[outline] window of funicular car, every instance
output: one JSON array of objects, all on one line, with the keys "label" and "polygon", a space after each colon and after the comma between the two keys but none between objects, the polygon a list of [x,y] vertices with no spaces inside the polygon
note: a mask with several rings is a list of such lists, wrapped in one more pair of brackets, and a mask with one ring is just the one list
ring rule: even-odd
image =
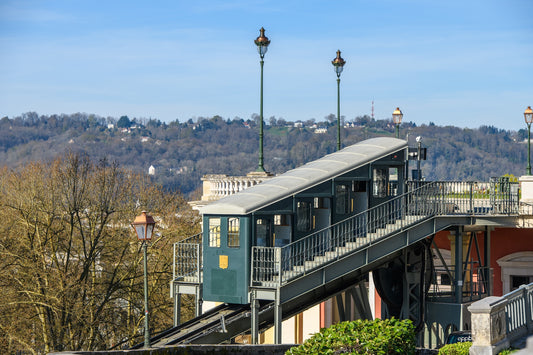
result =
[{"label": "window of funicular car", "polygon": [[209,218],[209,246],[212,247],[220,247],[220,234],[221,230],[220,229],[221,220],[218,216],[217,218]]},{"label": "window of funicular car", "polygon": [[335,189],[336,205],[336,214],[346,214],[350,212],[350,197],[349,188],[345,185],[337,185]]},{"label": "window of funicular car", "polygon": [[306,232],[311,230],[311,206],[309,202],[303,201],[299,201],[297,204],[297,230],[300,232]]},{"label": "window of funicular car", "polygon": [[379,198],[394,196],[398,196],[399,170],[397,167],[379,167],[373,169],[373,196]]},{"label": "window of funicular car", "polygon": [[388,172],[388,168],[373,168],[373,196],[378,198],[382,198],[387,196],[387,188]]},{"label": "window of funicular car", "polygon": [[228,218],[228,247],[238,248],[240,245],[240,237],[239,239],[240,231],[240,227],[239,218]]}]

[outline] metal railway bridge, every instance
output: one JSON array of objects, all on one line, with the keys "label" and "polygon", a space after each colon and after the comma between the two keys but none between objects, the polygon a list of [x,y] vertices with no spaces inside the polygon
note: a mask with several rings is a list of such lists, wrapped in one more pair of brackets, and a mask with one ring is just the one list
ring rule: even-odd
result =
[{"label": "metal railway bridge", "polygon": [[[199,235],[175,244],[173,277],[171,293],[175,301],[175,326],[152,339],[152,347],[159,347],[187,343],[199,343],[214,344],[233,341],[237,335],[250,334],[255,344],[260,332],[274,326],[275,342],[281,342],[281,321],[336,295],[339,302],[339,314],[349,304],[339,296],[343,291],[353,299],[361,317],[369,317],[367,294],[364,284],[370,271],[381,275],[382,283],[392,276],[398,284],[387,308],[389,315],[412,319],[419,329],[430,329],[432,320],[427,317],[434,301],[444,302],[448,305],[440,308],[452,318],[459,318],[463,302],[477,300],[488,295],[490,291],[490,265],[478,265],[475,269],[464,263],[463,231],[476,230],[485,232],[484,244],[490,239],[491,226],[516,226],[520,214],[518,184],[493,178],[487,191],[478,188],[482,184],[474,182],[407,182],[406,193],[282,247],[252,247],[252,259],[250,267],[249,305],[223,304],[202,314],[202,247]],[[447,265],[433,241],[434,234],[443,230],[450,230],[455,239],[455,267]],[[182,294],[194,294],[196,301],[196,318],[181,324],[179,318],[179,303]],[[449,279],[449,286],[436,290],[433,282],[436,272],[432,259],[440,260],[442,265],[441,274]],[[471,238],[467,253],[480,252],[475,238]],[[475,273],[476,282],[464,282],[474,278],[469,274]],[[394,305],[394,298],[399,295],[400,303]],[[487,253],[490,246],[480,249]],[[486,262],[490,259],[485,255],[482,259]],[[399,270],[396,275],[390,270]]]}]

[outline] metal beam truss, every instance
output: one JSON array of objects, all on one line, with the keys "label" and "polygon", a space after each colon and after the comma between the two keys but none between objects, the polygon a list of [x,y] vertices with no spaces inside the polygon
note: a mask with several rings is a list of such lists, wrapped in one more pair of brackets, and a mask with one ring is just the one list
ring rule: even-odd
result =
[{"label": "metal beam truss", "polygon": [[[464,226],[455,226],[450,234],[455,242],[454,256],[447,262],[436,244],[432,242],[432,253],[439,263],[433,270],[432,283],[427,298],[426,310],[427,314],[426,325],[426,346],[442,346],[446,337],[451,331],[468,328],[470,322],[466,308],[469,304],[492,294],[492,270],[490,266],[490,235],[491,227],[485,226],[466,232]],[[483,249],[480,248],[480,234],[482,235]]]},{"label": "metal beam truss", "polygon": [[[366,280],[362,280],[346,291],[335,296],[340,321],[347,321],[353,319],[351,318],[360,319],[373,319],[371,311],[366,283]],[[353,311],[353,317],[352,316],[352,309]]]}]

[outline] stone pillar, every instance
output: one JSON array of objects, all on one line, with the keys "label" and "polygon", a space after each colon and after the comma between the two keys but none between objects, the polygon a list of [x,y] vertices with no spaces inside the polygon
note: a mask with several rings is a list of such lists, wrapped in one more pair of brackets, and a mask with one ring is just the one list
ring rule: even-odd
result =
[{"label": "stone pillar", "polygon": [[520,202],[521,202],[529,204],[533,204],[533,175],[524,175],[519,178],[519,181],[521,185],[521,192],[522,190],[521,198]]},{"label": "stone pillar", "polygon": [[524,216],[528,216],[524,222],[528,222],[522,227],[531,227],[532,222],[531,217],[533,214],[533,175],[524,175],[519,178],[521,188],[520,209],[520,214]]},{"label": "stone pillar", "polygon": [[470,305],[467,309],[471,312],[472,332],[473,345],[470,349],[470,355],[493,355],[498,354],[501,350],[509,347],[510,343],[506,336],[507,332],[506,330],[507,324],[506,322],[505,307],[508,301],[499,297],[489,296]]}]

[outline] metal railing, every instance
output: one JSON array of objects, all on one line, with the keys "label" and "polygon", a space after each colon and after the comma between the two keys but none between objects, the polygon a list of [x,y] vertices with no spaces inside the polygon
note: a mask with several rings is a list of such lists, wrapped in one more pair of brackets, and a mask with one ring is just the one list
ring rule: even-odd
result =
[{"label": "metal railing", "polygon": [[[307,236],[281,248],[252,246],[251,285],[270,287],[274,284],[281,285],[344,255],[383,238],[399,233],[407,227],[437,215],[486,215],[518,213],[518,184],[508,182],[488,185],[488,189],[480,190],[477,182],[408,182],[406,193]],[[273,252],[278,248],[280,252]]]},{"label": "metal railing", "polygon": [[501,297],[494,297],[483,299],[474,303],[467,308],[476,320],[472,322],[473,346],[476,350],[476,353],[496,353],[505,348],[510,344],[530,334],[533,334],[533,283],[521,286],[517,289]]},{"label": "metal railing", "polygon": [[[464,277],[463,284],[460,289],[462,301],[469,302],[478,300],[489,295],[489,282],[492,278],[492,269],[489,267],[468,267],[463,276]],[[456,300],[457,283],[455,282],[456,276],[455,271],[455,267],[451,266],[445,268],[439,267],[435,267],[433,271],[432,283],[429,290],[428,298],[433,301],[445,301]]]},{"label": "metal railing", "polygon": [[176,243],[174,243],[173,248],[174,253],[173,254],[174,261],[173,266],[173,280],[194,283],[202,283],[202,275],[201,271],[202,265],[202,232]]},{"label": "metal railing", "polygon": [[505,215],[512,214],[517,214],[519,210],[519,202],[518,183],[500,179],[492,178],[489,183],[453,181],[449,182],[429,182],[409,181],[407,185],[407,191],[415,190],[426,185],[431,185],[427,188],[433,190],[433,198],[429,201],[433,203],[437,201],[442,203],[441,214],[491,215],[501,214]]},{"label": "metal railing", "polygon": [[533,283],[527,285],[523,285],[517,289],[503,296],[499,302],[507,301],[505,308],[507,328],[507,337],[512,341],[521,337],[527,334],[533,333]]}]

